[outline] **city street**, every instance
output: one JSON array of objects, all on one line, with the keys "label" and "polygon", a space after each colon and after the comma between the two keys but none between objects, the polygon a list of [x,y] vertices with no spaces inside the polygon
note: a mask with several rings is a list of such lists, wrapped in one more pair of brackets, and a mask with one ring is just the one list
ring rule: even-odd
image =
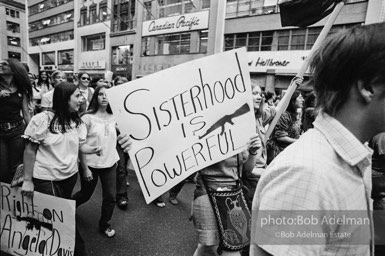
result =
[{"label": "city street", "polygon": [[[190,215],[193,192],[195,185],[187,182],[178,196],[179,204],[175,206],[168,201],[168,194],[163,195],[166,204],[166,208],[159,208],[153,204],[147,205],[144,200],[141,190],[134,171],[130,171],[128,179],[131,185],[128,187],[129,199],[129,207],[125,212],[116,206],[111,224],[116,230],[116,236],[112,238],[107,238],[102,234],[98,232],[97,224],[99,219],[102,200],[100,181],[95,192],[90,201],[79,207],[78,211],[77,222],[80,228],[80,231],[89,249],[90,255],[97,256],[152,256],[156,255],[161,256],[174,256],[193,255],[197,243],[193,223],[188,220]],[[80,187],[77,184],[75,191]]]}]

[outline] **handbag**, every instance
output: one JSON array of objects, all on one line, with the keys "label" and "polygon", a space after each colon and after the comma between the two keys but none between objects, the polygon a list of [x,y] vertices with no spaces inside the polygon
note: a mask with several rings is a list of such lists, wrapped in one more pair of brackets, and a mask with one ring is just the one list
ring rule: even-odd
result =
[{"label": "handbag", "polygon": [[231,190],[221,189],[213,189],[207,186],[207,185],[202,174],[202,180],[214,211],[220,234],[220,243],[218,249],[218,254],[222,254],[222,250],[229,251],[238,251],[246,247],[250,244],[251,224],[251,214],[246,201],[243,189],[242,181],[238,179],[236,188]]}]

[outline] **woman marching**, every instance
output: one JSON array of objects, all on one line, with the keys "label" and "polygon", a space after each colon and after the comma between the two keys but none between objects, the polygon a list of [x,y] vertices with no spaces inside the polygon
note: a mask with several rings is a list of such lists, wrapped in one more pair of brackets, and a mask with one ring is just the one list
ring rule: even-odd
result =
[{"label": "woman marching", "polygon": [[10,59],[7,61],[2,61],[0,64],[0,181],[3,182],[10,183],[18,165],[22,164],[23,160],[24,142],[21,136],[23,134],[25,127],[29,122],[31,117],[28,106],[29,101],[32,99],[32,86],[27,72],[22,63],[14,59]]},{"label": "woman marching", "polygon": [[82,155],[79,157],[81,162],[83,173],[82,172],[81,190],[72,197],[76,200],[77,207],[88,201],[92,195],[98,182],[99,177],[101,181],[103,194],[103,199],[101,213],[101,217],[99,221],[99,230],[108,237],[113,237],[115,234],[115,230],[111,228],[109,222],[112,217],[115,204],[116,186],[116,164],[119,160],[119,156],[116,149],[117,134],[116,129],[116,122],[114,118],[108,101],[106,95],[106,86],[102,85],[96,87],[87,112],[81,117],[87,128],[87,143],[91,145],[103,145],[103,153],[101,156],[87,155]]},{"label": "woman marching", "polygon": [[[81,95],[78,88],[74,84],[65,82],[56,86],[53,96],[53,107],[52,111],[45,111],[34,116],[28,125],[23,136],[26,142],[26,147],[24,153],[24,181],[22,187],[22,194],[32,197],[35,190],[42,193],[64,198],[70,199],[72,192],[77,180],[78,165],[77,162],[79,149],[83,154],[101,154],[101,147],[90,146],[86,144],[86,128],[79,117],[78,112],[81,100]],[[75,255],[87,255],[83,242],[77,234],[75,246]]]}]

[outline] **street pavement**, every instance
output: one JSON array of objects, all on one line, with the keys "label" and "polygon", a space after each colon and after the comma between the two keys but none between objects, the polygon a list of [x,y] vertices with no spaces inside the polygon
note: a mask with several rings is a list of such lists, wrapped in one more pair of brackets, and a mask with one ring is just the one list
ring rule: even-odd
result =
[{"label": "street pavement", "polygon": [[[77,221],[81,235],[85,241],[91,256],[189,256],[193,255],[197,242],[193,222],[188,220],[191,213],[191,205],[195,185],[187,182],[178,196],[179,205],[172,205],[168,200],[168,192],[163,197],[167,207],[160,208],[153,204],[146,204],[134,171],[130,171],[128,177],[130,184],[128,188],[129,200],[129,204],[127,210],[122,210],[115,206],[114,214],[111,223],[116,232],[115,238],[108,238],[98,231],[98,221],[100,217],[102,198],[100,180],[94,194],[89,201],[78,208],[77,213]],[[74,192],[78,191],[79,187],[79,181],[74,190]]]}]

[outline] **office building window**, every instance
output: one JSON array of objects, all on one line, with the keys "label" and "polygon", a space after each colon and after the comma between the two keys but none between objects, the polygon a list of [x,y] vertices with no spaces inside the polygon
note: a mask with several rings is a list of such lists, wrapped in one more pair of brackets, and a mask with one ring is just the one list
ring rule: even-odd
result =
[{"label": "office building window", "polygon": [[107,20],[108,16],[107,8],[107,4],[105,3],[100,3],[99,8],[99,19],[101,22]]},{"label": "office building window", "polygon": [[55,65],[55,52],[43,52],[42,55],[42,64],[45,65]]},{"label": "office building window", "polygon": [[231,34],[225,35],[225,51],[234,49],[246,46],[248,51],[268,51],[272,49],[273,38],[274,32],[272,31],[265,31],[261,32],[241,33],[235,34]]},{"label": "office building window", "polygon": [[182,14],[182,4],[185,2],[182,0],[160,0],[158,1],[159,7],[159,18],[171,16],[178,15]]},{"label": "office building window", "polygon": [[98,22],[97,16],[97,12],[96,5],[97,4],[93,5],[90,8],[89,14],[90,16],[90,24],[94,24],[94,23]]},{"label": "office building window", "polygon": [[80,11],[80,22],[81,26],[83,26],[87,24],[87,8],[85,8],[83,7]]},{"label": "office building window", "polygon": [[15,34],[16,32],[19,33],[20,31],[20,25],[16,23],[8,21],[6,22],[7,26],[7,30],[10,31],[14,32]]},{"label": "office building window", "polygon": [[200,38],[199,53],[207,53],[208,41],[208,32],[207,30],[205,31],[200,31]]},{"label": "office building window", "polygon": [[48,44],[65,41],[72,40],[74,39],[74,32],[72,31],[66,31],[64,32],[59,33],[43,36],[44,37],[31,38],[30,41],[30,46],[35,46],[39,45]]},{"label": "office building window", "polygon": [[16,37],[7,37],[8,41],[8,45],[15,46],[20,46],[20,38]]},{"label": "office building window", "polygon": [[128,45],[113,47],[112,50],[112,65],[130,64],[131,61],[132,63],[133,49],[133,45],[131,44],[132,45]]},{"label": "office building window", "polygon": [[21,53],[15,52],[10,52],[12,51],[8,52],[8,58],[11,58],[16,59],[20,61],[21,61]]},{"label": "office building window", "polygon": [[74,60],[73,56],[74,54],[74,50],[64,50],[62,51],[58,51],[58,65],[67,65],[74,64]]},{"label": "office building window", "polygon": [[47,10],[73,1],[74,0],[44,0],[46,1],[39,2],[39,3],[29,7],[29,15],[33,15],[37,13],[42,12]]},{"label": "office building window", "polygon": [[146,2],[144,2],[144,12],[145,12],[144,16],[144,20],[150,20],[155,17],[152,16],[152,2],[150,1]]},{"label": "office building window", "polygon": [[104,50],[105,48],[105,33],[101,33],[99,34],[91,35],[82,37],[82,51],[93,51]]},{"label": "office building window", "polygon": [[20,14],[19,11],[13,10],[15,9],[6,8],[6,15],[7,15],[13,18],[20,18]]},{"label": "office building window", "polygon": [[303,50],[305,49],[306,37],[306,29],[295,29],[297,30],[292,30],[291,43],[291,50]]},{"label": "office building window", "polygon": [[61,13],[57,15],[49,17],[39,20],[29,23],[29,30],[30,32],[42,29],[64,23],[73,21],[74,19],[74,10],[63,13]]},{"label": "office building window", "polygon": [[134,29],[135,24],[135,1],[133,0],[116,0],[114,6],[113,32],[114,31],[115,32],[121,31],[130,30]]}]

